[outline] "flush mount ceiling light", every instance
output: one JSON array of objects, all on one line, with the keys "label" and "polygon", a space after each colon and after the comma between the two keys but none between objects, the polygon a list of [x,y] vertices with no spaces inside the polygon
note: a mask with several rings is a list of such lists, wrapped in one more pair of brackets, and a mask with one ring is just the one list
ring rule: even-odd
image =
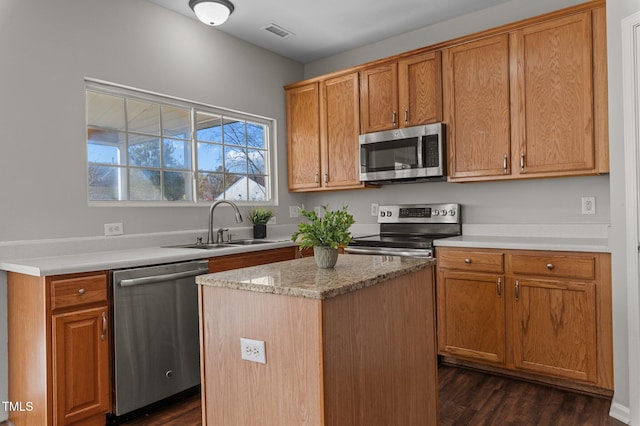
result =
[{"label": "flush mount ceiling light", "polygon": [[204,23],[211,26],[217,26],[223,24],[234,10],[234,6],[229,0],[190,0],[189,5],[199,20]]}]

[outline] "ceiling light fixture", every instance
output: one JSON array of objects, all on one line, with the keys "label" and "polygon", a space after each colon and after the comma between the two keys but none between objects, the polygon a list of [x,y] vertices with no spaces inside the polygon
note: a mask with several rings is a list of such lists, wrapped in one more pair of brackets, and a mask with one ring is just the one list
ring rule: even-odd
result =
[{"label": "ceiling light fixture", "polygon": [[234,10],[234,6],[229,0],[190,0],[189,5],[199,20],[204,23],[211,26],[217,26],[223,24]]}]

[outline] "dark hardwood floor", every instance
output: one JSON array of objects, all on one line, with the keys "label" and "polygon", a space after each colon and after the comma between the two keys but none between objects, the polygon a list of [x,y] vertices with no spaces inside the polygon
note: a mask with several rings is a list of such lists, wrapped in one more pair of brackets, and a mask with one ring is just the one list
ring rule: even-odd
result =
[{"label": "dark hardwood floor", "polygon": [[[620,426],[624,424],[608,416],[610,402],[606,400],[506,378],[455,367],[439,366],[440,425],[444,426],[449,425],[495,425],[504,426],[513,425],[524,426],[532,425],[546,426],[555,425],[598,426]],[[174,405],[160,409],[125,423],[126,426],[200,426],[200,398],[196,395]]]}]

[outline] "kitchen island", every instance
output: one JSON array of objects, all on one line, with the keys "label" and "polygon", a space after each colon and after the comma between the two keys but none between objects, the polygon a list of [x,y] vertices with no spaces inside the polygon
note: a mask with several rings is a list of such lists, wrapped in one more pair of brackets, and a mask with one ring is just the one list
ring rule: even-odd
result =
[{"label": "kitchen island", "polygon": [[[206,275],[198,277],[200,306],[202,390],[203,425],[242,425],[251,424],[274,425],[429,425],[438,423],[437,378],[433,260],[380,256],[341,255],[334,269],[318,269],[312,257]],[[241,337],[264,342],[265,363],[242,360]]]}]

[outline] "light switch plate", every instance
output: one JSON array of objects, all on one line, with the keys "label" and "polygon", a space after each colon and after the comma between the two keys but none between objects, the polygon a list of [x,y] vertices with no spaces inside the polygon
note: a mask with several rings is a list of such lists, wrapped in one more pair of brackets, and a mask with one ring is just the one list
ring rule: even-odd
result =
[{"label": "light switch plate", "polygon": [[108,223],[104,224],[104,235],[107,236],[111,236],[122,235],[124,234],[123,229],[123,224],[121,223]]}]

